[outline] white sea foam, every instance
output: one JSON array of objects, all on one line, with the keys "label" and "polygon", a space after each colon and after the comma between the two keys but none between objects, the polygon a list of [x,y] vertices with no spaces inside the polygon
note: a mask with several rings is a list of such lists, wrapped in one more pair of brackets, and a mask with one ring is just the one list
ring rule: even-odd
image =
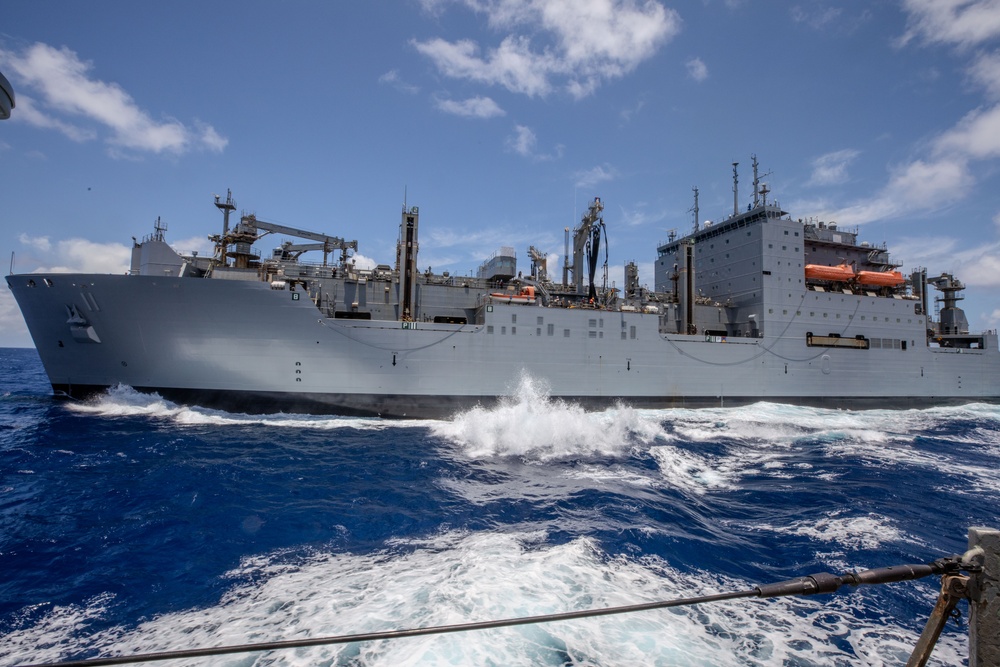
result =
[{"label": "white sea foam", "polygon": [[518,386],[495,407],[487,408],[479,406],[459,414],[447,421],[432,423],[432,433],[460,446],[469,458],[478,459],[515,456],[530,460],[546,460],[596,456],[617,457],[626,455],[637,445],[648,445],[658,439],[669,439],[658,420],[645,417],[641,412],[620,404],[601,412],[588,412],[579,406],[550,398],[547,386],[526,374],[520,378]]},{"label": "white sea foam", "polygon": [[[636,410],[619,405],[601,412],[587,412],[579,406],[550,398],[545,386],[524,374],[515,390],[492,408],[478,407],[458,415],[451,420],[431,424],[432,434],[456,445],[462,456],[486,465],[512,459],[528,464],[567,460],[577,461],[576,465],[545,477],[544,488],[534,480],[530,470],[503,468],[507,478],[503,484],[466,480],[443,483],[468,499],[478,502],[523,494],[537,499],[539,493],[549,496],[567,495],[580,490],[581,485],[607,488],[612,486],[674,488],[693,493],[728,486],[725,473],[719,473],[712,459],[668,445],[676,439],[664,429],[662,422],[668,411]],[[614,464],[627,455],[643,453],[651,455],[659,466],[660,475]]]},{"label": "white sea foam", "polygon": [[750,405],[733,408],[716,408],[697,410],[673,410],[670,419],[678,436],[683,439],[698,442],[734,441],[743,443],[766,442],[778,446],[787,447],[805,438],[839,440],[844,439],[874,443],[886,442],[890,438],[909,438],[908,427],[897,429],[892,427],[893,415],[906,414],[892,411],[846,411],[761,402]]},{"label": "white sea foam", "polygon": [[887,543],[907,542],[920,545],[919,541],[902,533],[890,518],[874,513],[863,515],[845,516],[846,511],[835,511],[831,515],[813,520],[797,521],[788,526],[779,527],[763,524],[754,524],[755,529],[766,530],[779,534],[804,536],[812,540],[839,546],[844,549],[876,549]]},{"label": "white sea foam", "polygon": [[179,405],[164,399],[158,395],[139,392],[128,386],[119,385],[102,394],[87,401],[66,404],[74,412],[112,418],[119,417],[146,417],[167,421],[180,426],[245,426],[260,425],[278,428],[300,428],[322,430],[350,429],[361,430],[380,430],[393,427],[424,426],[425,422],[417,420],[396,420],[390,421],[374,418],[319,416],[296,414],[247,415],[204,408]]},{"label": "white sea foam", "polygon": [[[707,572],[682,574],[658,558],[633,559],[602,554],[590,540],[580,538],[561,545],[545,545],[541,533],[447,533],[425,540],[399,540],[382,552],[368,555],[321,553],[291,565],[282,554],[250,558],[228,575],[234,583],[217,605],[162,615],[132,628],[114,628],[81,640],[78,628],[105,614],[113,599],[106,595],[85,606],[55,608],[34,624],[0,638],[0,664],[59,659],[70,651],[92,646],[103,654],[123,654],[422,627],[633,604],[750,588],[750,583],[726,579]],[[867,608],[865,598],[837,597],[720,602],[688,608],[475,632],[282,651],[264,655],[223,657],[184,664],[243,665],[512,665],[756,665],[789,664],[826,666],[849,664],[884,665],[903,663],[917,635]],[[963,641],[951,632],[942,637],[930,664],[958,664]],[[852,646],[853,655],[837,647]]]}]

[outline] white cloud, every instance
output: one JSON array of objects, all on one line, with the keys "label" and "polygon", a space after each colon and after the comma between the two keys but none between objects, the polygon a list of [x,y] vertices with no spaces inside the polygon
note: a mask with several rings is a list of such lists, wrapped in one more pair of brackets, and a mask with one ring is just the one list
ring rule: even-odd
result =
[{"label": "white cloud", "polygon": [[991,288],[1000,287],[1000,242],[980,244],[967,248],[960,247],[956,238],[943,237],[915,237],[905,238],[894,244],[894,256],[905,259],[908,267],[925,266],[936,267],[934,276],[941,271],[960,272],[960,278],[968,288]]},{"label": "white cloud", "polygon": [[590,188],[595,186],[600,183],[614,180],[616,173],[614,169],[609,165],[605,164],[594,167],[589,170],[578,172],[574,175],[575,181],[576,188]]},{"label": "white cloud", "polygon": [[128,271],[131,261],[131,247],[118,243],[99,243],[77,238],[59,241],[54,244],[46,237],[32,237],[22,234],[18,237],[21,243],[36,251],[44,252],[44,260],[48,265],[34,267],[33,272],[69,273],[124,273]]},{"label": "white cloud", "polygon": [[0,292],[0,347],[25,347],[31,345],[31,340],[22,316],[11,291],[5,287]]},{"label": "white cloud", "polygon": [[991,108],[975,110],[966,115],[957,125],[940,136],[933,144],[936,154],[954,154],[976,159],[980,159],[1000,157],[1000,104]]},{"label": "white cloud", "polygon": [[707,66],[705,64],[700,58],[695,57],[688,60],[686,66],[689,75],[694,81],[701,82],[707,79],[709,75]]},{"label": "white cloud", "polygon": [[38,100],[27,95],[27,110],[22,109],[23,94],[18,97],[18,116],[36,126],[58,130],[75,141],[87,141],[96,137],[96,131],[70,123],[66,118],[99,123],[111,131],[107,141],[114,149],[144,152],[181,154],[194,148],[202,148],[218,152],[224,149],[228,141],[209,125],[197,123],[194,130],[174,119],[157,121],[137,105],[134,99],[118,85],[91,78],[92,64],[80,60],[76,53],[65,47],[59,49],[37,42],[20,53],[0,51],[0,56],[6,61],[9,72],[17,77],[24,86],[38,94]]},{"label": "white cloud", "polygon": [[357,268],[363,270],[373,270],[378,265],[377,261],[364,255],[356,253],[350,257]]},{"label": "white cloud", "polygon": [[96,139],[97,133],[93,129],[80,127],[60,120],[47,115],[38,109],[33,98],[23,94],[18,96],[17,103],[17,113],[15,118],[40,128],[57,130],[73,141],[83,142]]},{"label": "white cloud", "polygon": [[620,112],[620,116],[623,122],[627,123],[630,122],[633,117],[641,112],[645,105],[645,99],[640,99],[632,108],[624,109]]},{"label": "white cloud", "polygon": [[[454,0],[485,16],[491,28],[508,33],[497,46],[483,51],[477,43],[467,39],[450,42],[440,38],[413,42],[414,47],[433,62],[445,76],[505,87],[510,91],[531,96],[545,96],[559,85],[577,99],[589,95],[605,81],[623,76],[654,54],[659,47],[680,31],[679,14],[651,0]],[[424,1],[425,8],[436,12],[444,3]],[[533,39],[543,43],[539,49],[532,44]]]},{"label": "white cloud", "polygon": [[801,6],[794,6],[790,9],[792,20],[797,23],[803,23],[813,28],[818,30],[826,28],[839,19],[843,11],[841,8],[821,7],[804,8]]},{"label": "white cloud", "polygon": [[485,60],[479,57],[477,44],[467,39],[452,43],[439,38],[421,43],[414,43],[417,50],[434,61],[443,74],[453,78],[466,79],[491,85],[501,85],[511,91],[531,96],[547,94],[550,90],[547,72],[554,65],[542,61],[551,59],[547,56],[536,56],[531,53],[527,38],[507,37]]},{"label": "white cloud", "polygon": [[990,97],[995,99],[1000,98],[1000,52],[992,52],[994,53],[980,54],[969,69],[969,74],[973,81],[985,89],[987,93]]},{"label": "white cloud", "polygon": [[514,134],[508,138],[507,143],[508,147],[514,152],[524,156],[532,156],[537,141],[536,136],[530,128],[520,125],[516,125]]},{"label": "white cloud", "polygon": [[564,147],[561,145],[557,145],[553,153],[536,153],[537,138],[535,134],[529,127],[521,125],[515,125],[514,133],[507,138],[506,143],[507,149],[524,157],[530,158],[536,161],[546,161],[558,159],[562,157]]},{"label": "white cloud", "polygon": [[[826,219],[834,218],[843,223],[860,224],[879,219],[896,218],[916,212],[928,213],[939,210],[967,196],[975,186],[980,169],[974,167],[973,162],[1000,158],[1000,104],[995,103],[972,110],[951,127],[929,141],[921,152],[922,157],[892,170],[887,184],[875,195],[839,210],[822,212]],[[966,49],[1000,37],[1000,0],[904,0],[903,7],[908,17],[908,31],[899,41],[902,46],[917,38],[929,43],[949,44]],[[1000,98],[1000,52],[975,54],[968,68],[968,77],[995,100]],[[990,268],[988,260],[978,260],[980,265]]]},{"label": "white cloud", "polygon": [[391,85],[399,91],[410,94],[415,94],[419,92],[420,88],[416,85],[410,84],[402,80],[397,70],[393,69],[380,76],[378,80],[379,83]]},{"label": "white cloud", "polygon": [[881,219],[895,218],[919,210],[937,210],[962,198],[970,191],[973,181],[966,159],[947,157],[932,161],[918,160],[898,168],[891,173],[889,181],[875,196],[842,209],[823,213],[821,217],[844,224],[857,225]]},{"label": "white cloud", "polygon": [[215,248],[213,243],[209,241],[205,235],[198,235],[196,236],[171,242],[169,244],[172,249],[179,254],[184,255],[189,255],[196,251],[200,257],[210,257],[214,254]]},{"label": "white cloud", "polygon": [[945,43],[965,47],[975,46],[1000,35],[1000,0],[904,0],[903,6],[908,15],[908,24],[906,32],[899,41],[903,45],[918,37],[929,43]]},{"label": "white cloud", "polygon": [[993,288],[1000,287],[1000,244],[995,243],[986,246],[962,253],[959,265],[962,272],[961,278],[968,287],[988,287]]},{"label": "white cloud", "polygon": [[437,101],[436,106],[441,110],[453,114],[466,117],[483,118],[490,118],[500,116],[504,116],[506,113],[495,101],[488,97],[479,96],[460,101],[442,99]]},{"label": "white cloud", "polygon": [[200,130],[200,143],[212,151],[221,153],[228,144],[228,139],[219,135],[217,131],[210,125],[209,125],[200,122],[196,123]]},{"label": "white cloud", "polygon": [[843,183],[848,179],[847,169],[851,162],[861,153],[857,149],[845,149],[825,154],[812,161],[813,172],[808,184],[813,185],[829,185]]},{"label": "white cloud", "polygon": [[18,236],[19,242],[42,252],[47,253],[51,251],[51,244],[48,237],[31,237],[23,233]]},{"label": "white cloud", "polygon": [[669,212],[664,210],[656,212],[648,212],[646,202],[637,202],[633,208],[619,207],[620,215],[618,222],[619,226],[635,227],[647,225],[661,221],[667,218]]}]

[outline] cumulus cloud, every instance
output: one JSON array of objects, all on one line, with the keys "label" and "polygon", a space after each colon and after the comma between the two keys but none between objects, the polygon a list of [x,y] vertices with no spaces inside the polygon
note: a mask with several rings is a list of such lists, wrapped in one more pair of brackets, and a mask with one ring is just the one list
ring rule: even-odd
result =
[{"label": "cumulus cloud", "polygon": [[704,62],[699,58],[695,57],[690,59],[686,62],[686,67],[689,75],[694,81],[701,82],[707,79],[709,74],[708,69]]},{"label": "cumulus cloud", "polygon": [[[530,96],[543,96],[560,87],[578,99],[589,95],[605,81],[622,77],[653,55],[660,46],[679,33],[680,15],[652,0],[516,0],[453,0],[480,14],[485,14],[489,27],[505,34],[497,46],[484,48],[470,39],[450,41],[439,38],[412,42],[417,51],[431,60],[444,76],[504,87],[509,91]],[[423,2],[426,9],[439,11],[444,2]]]},{"label": "cumulus cloud", "polygon": [[18,237],[20,243],[35,249],[46,254],[51,251],[51,244],[48,237],[31,237],[23,233]]},{"label": "cumulus cloud", "polygon": [[853,149],[844,149],[823,155],[813,160],[812,164],[813,170],[808,185],[829,185],[843,183],[848,179],[847,170],[850,164],[861,153]]},{"label": "cumulus cloud", "polygon": [[0,50],[0,56],[7,64],[8,73],[34,94],[18,96],[18,118],[38,127],[57,130],[75,141],[90,141],[98,136],[94,123],[111,131],[106,140],[115,152],[125,149],[129,151],[179,154],[198,148],[220,152],[229,142],[211,126],[198,122],[191,128],[175,119],[156,120],[116,83],[108,83],[92,77],[92,63],[81,61],[76,53],[65,47],[59,49],[43,43],[37,43],[20,52]]},{"label": "cumulus cloud", "polygon": [[202,257],[211,256],[215,250],[214,244],[204,235],[195,236],[170,242],[169,244],[174,251],[182,255],[189,255],[195,252]]},{"label": "cumulus cloud", "polygon": [[128,271],[131,261],[131,247],[118,243],[99,243],[77,238],[62,240],[54,243],[47,237],[31,237],[25,234],[20,234],[19,241],[33,250],[43,253],[46,265],[34,267],[33,271],[38,272],[63,273],[124,273]]},{"label": "cumulus cloud", "polygon": [[351,258],[357,268],[363,270],[373,270],[379,263],[374,259],[358,253],[355,253]]},{"label": "cumulus cloud", "polygon": [[459,101],[447,99],[439,99],[436,104],[437,108],[448,113],[461,116],[486,119],[507,114],[495,101],[488,97],[477,97]]}]

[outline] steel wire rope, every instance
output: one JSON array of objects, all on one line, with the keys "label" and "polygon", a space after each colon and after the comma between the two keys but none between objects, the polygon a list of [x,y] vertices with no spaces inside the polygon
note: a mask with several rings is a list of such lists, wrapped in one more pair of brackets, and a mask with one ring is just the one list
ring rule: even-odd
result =
[{"label": "steel wire rope", "polygon": [[[825,354],[827,350],[823,350],[812,356],[799,359],[784,356],[771,350],[781,341],[788,329],[797,318],[808,291],[804,291],[801,298],[795,315],[789,319],[784,328],[769,346],[762,348],[759,352],[748,358],[732,362],[716,362],[703,359],[681,349],[669,338],[663,337],[679,354],[700,363],[713,366],[724,367],[735,366],[751,362],[766,354],[770,354],[785,361],[796,362],[811,361]],[[399,348],[390,348],[372,344],[331,327],[321,318],[318,323],[329,330],[347,338],[352,341],[377,350],[388,352],[412,352],[430,348],[445,342],[453,336],[464,332],[457,330],[449,333],[439,340],[425,345],[403,349]],[[841,336],[849,328],[861,305],[862,296],[857,302],[855,309],[848,321],[840,331]]]},{"label": "steel wire rope", "polygon": [[[398,348],[384,347],[370,343],[355,337],[351,336],[344,332],[330,326],[321,318],[318,323],[329,330],[342,336],[352,341],[373,349],[388,352],[396,352],[400,353],[417,351],[430,348],[445,342],[453,336],[463,332],[457,329],[438,340],[425,345],[407,348]],[[469,333],[478,333],[478,331],[474,331]],[[425,332],[430,330],[421,330]]]},{"label": "steel wire rope", "polygon": [[[769,347],[766,351],[776,357],[785,361],[800,362],[811,361],[821,356],[827,352],[827,350],[822,349],[813,356],[801,359],[790,358],[771,351]],[[849,316],[848,321],[841,330],[838,335],[839,336],[843,334],[851,325],[860,308],[862,297],[858,299],[854,312]],[[793,320],[799,316],[797,315],[793,317]],[[801,307],[802,302],[800,302]]]},{"label": "steel wire rope", "polygon": [[[784,361],[797,362],[813,361],[829,351],[824,349],[809,357],[799,359],[788,357],[772,351],[775,346],[781,341],[788,329],[795,320],[800,317],[799,312],[809,291],[805,291],[802,296],[795,315],[787,322],[784,328],[771,344],[752,356],[745,359],[733,362],[715,362],[701,359],[681,349],[669,338],[665,338],[678,353],[695,361],[709,365],[722,367],[739,365],[753,361],[768,353]],[[839,335],[843,334],[851,325],[860,307],[863,295],[857,301],[854,311],[850,316],[848,321],[841,330]]]},{"label": "steel wire rope", "polygon": [[[797,316],[793,316],[786,324],[785,327],[772,343],[770,347],[762,349],[761,351],[745,359],[732,362],[715,362],[701,359],[679,348],[671,339],[664,337],[665,340],[681,355],[698,362],[713,366],[726,367],[740,365],[753,361],[767,353],[781,340]],[[804,292],[800,301],[799,308],[804,302],[806,293]]]},{"label": "steel wire rope", "polygon": [[755,597],[761,598],[832,593],[845,585],[854,586],[880,584],[919,579],[935,574],[950,574],[964,570],[970,572],[981,571],[981,564],[970,559],[970,551],[964,556],[945,557],[928,564],[898,565],[842,574],[818,573],[770,584],[758,585],[748,590],[596,609],[448,625],[291,640],[180,650],[55,662],[23,664],[14,667],[94,667],[233,654],[394,639],[516,626],[597,617]]}]

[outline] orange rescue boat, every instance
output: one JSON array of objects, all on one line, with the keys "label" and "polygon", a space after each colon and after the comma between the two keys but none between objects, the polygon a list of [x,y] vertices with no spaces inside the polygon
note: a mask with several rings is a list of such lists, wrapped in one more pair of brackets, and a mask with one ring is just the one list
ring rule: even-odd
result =
[{"label": "orange rescue boat", "polygon": [[862,285],[889,287],[897,287],[903,284],[905,280],[899,271],[878,272],[872,271],[862,271],[857,274],[858,283]]},{"label": "orange rescue boat", "polygon": [[810,279],[825,280],[829,281],[846,282],[854,278],[855,274],[853,269],[850,265],[844,264],[833,266],[807,264],[805,267],[805,278]]}]

